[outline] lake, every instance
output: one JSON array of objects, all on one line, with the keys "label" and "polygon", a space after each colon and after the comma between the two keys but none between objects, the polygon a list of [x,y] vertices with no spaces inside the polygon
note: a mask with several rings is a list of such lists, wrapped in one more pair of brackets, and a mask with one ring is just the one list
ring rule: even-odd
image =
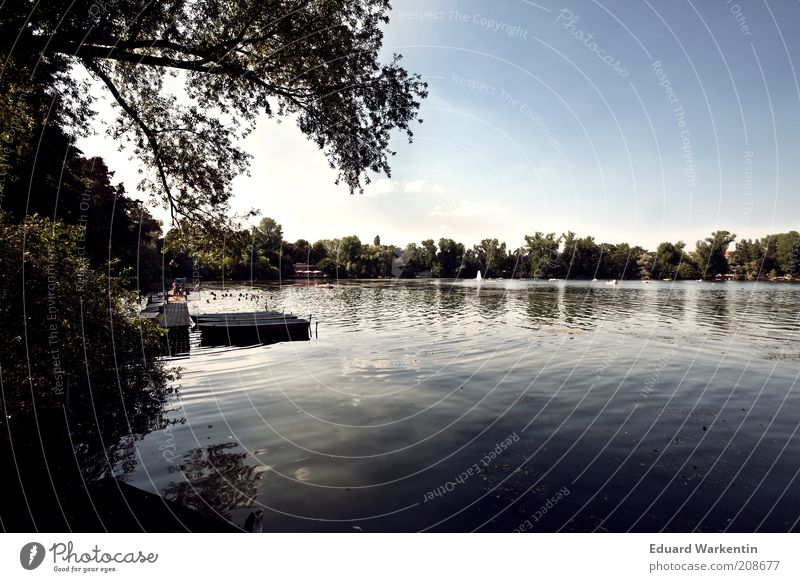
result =
[{"label": "lake", "polygon": [[800,517],[800,400],[799,285],[777,283],[707,282],[624,282],[617,286],[590,282],[399,280],[339,282],[332,290],[296,284],[250,288],[209,286],[189,298],[191,313],[269,309],[311,316],[318,335],[309,341],[249,347],[202,347],[195,335],[189,357],[174,359],[184,370],[169,415],[180,423],[145,436],[138,444],[138,465],[124,480],[241,526],[250,510],[264,510],[264,531],[797,531]]}]

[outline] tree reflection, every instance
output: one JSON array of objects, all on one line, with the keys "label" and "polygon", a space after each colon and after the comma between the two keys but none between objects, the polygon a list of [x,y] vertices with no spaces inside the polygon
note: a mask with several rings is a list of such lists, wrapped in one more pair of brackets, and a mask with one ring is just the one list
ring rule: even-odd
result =
[{"label": "tree reflection", "polygon": [[137,464],[136,443],[147,433],[164,428],[170,423],[165,416],[165,403],[174,389],[168,386],[166,377],[144,374],[121,390],[115,390],[116,381],[114,371],[101,371],[92,375],[91,382],[72,382],[68,399],[59,407],[44,407],[8,416],[4,414],[0,422],[0,461],[9,478],[4,480],[3,495],[0,499],[0,520],[6,531],[104,531],[102,518],[94,508],[90,492],[93,483],[106,477],[123,475],[132,471]]},{"label": "tree reflection", "polygon": [[237,508],[251,506],[257,493],[258,485],[262,475],[256,466],[248,465],[246,461],[249,455],[245,452],[231,452],[239,443],[223,443],[193,449],[184,455],[183,462],[170,468],[170,472],[180,472],[184,480],[180,482],[171,482],[164,492],[164,497],[207,515],[220,516],[230,519],[230,511]]},{"label": "tree reflection", "polygon": [[532,288],[528,296],[528,304],[526,310],[528,316],[535,326],[551,324],[558,320],[559,306],[559,297],[557,289],[549,287]]},{"label": "tree reflection", "polygon": [[477,295],[477,301],[480,314],[487,319],[496,319],[505,315],[506,307],[506,299],[508,292],[503,288],[489,288],[487,283],[487,286],[482,287]]}]

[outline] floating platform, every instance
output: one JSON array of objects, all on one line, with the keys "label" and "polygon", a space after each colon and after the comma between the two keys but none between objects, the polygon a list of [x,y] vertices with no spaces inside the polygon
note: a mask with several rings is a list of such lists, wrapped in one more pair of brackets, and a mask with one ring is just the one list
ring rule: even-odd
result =
[{"label": "floating platform", "polygon": [[201,341],[203,345],[252,345],[262,343],[271,343],[281,341],[307,341],[310,337],[310,322],[291,314],[264,311],[263,312],[203,314],[196,316],[197,325],[201,333]]},{"label": "floating platform", "polygon": [[[213,313],[197,315],[192,319],[186,301],[164,301],[159,299],[148,304],[141,312],[141,317],[148,319],[156,319],[161,327],[166,329],[172,335],[188,334],[189,328],[194,327],[201,332],[201,344],[208,346],[231,345],[243,346],[284,341],[307,341],[310,337],[310,322],[295,315],[272,311]],[[170,347],[169,353],[183,353],[184,350]],[[185,343],[188,350],[188,339]]]}]

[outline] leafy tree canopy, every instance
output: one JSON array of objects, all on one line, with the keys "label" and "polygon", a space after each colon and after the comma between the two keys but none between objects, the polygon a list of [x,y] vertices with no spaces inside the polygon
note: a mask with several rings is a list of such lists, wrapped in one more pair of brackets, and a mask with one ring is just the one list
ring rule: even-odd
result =
[{"label": "leafy tree canopy", "polygon": [[[59,2],[7,1],[0,15],[0,48],[5,66],[1,77],[2,117],[19,119],[20,133],[51,119],[79,134],[91,116],[92,98],[74,69],[81,67],[104,85],[120,114],[109,131],[115,139],[129,143],[147,171],[140,186],[167,202],[173,216],[197,218],[225,209],[232,179],[247,169],[251,157],[237,143],[252,131],[260,115],[294,117],[300,130],[322,149],[341,180],[353,193],[369,182],[368,171],[389,174],[389,136],[397,128],[412,137],[411,123],[417,118],[421,98],[426,96],[426,84],[400,66],[398,54],[382,64],[379,57],[389,5],[388,0],[125,0]],[[33,140],[20,140],[28,148]]]}]

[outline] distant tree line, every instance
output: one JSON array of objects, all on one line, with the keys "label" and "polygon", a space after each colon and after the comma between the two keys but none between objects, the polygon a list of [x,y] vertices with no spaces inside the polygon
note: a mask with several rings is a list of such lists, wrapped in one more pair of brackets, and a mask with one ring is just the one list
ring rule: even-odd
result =
[{"label": "distant tree line", "polygon": [[169,275],[185,276],[193,270],[206,279],[265,280],[296,277],[294,264],[309,264],[330,278],[375,278],[394,277],[474,278],[480,270],[484,277],[522,278],[619,279],[699,279],[725,276],[749,280],[797,276],[800,272],[800,234],[795,231],[770,235],[760,239],[735,241],[736,235],[724,230],[716,231],[689,250],[683,241],[660,243],[655,251],[626,243],[597,243],[592,236],[579,237],[572,231],[562,234],[537,232],[524,237],[524,245],[513,249],[497,239],[484,239],[471,247],[449,238],[430,239],[400,247],[382,243],[378,235],[370,245],[354,235],[336,239],[283,241],[282,226],[270,218],[263,218],[257,226],[233,229],[221,224],[219,230],[192,230],[188,224],[169,231],[164,241],[165,263]]}]

